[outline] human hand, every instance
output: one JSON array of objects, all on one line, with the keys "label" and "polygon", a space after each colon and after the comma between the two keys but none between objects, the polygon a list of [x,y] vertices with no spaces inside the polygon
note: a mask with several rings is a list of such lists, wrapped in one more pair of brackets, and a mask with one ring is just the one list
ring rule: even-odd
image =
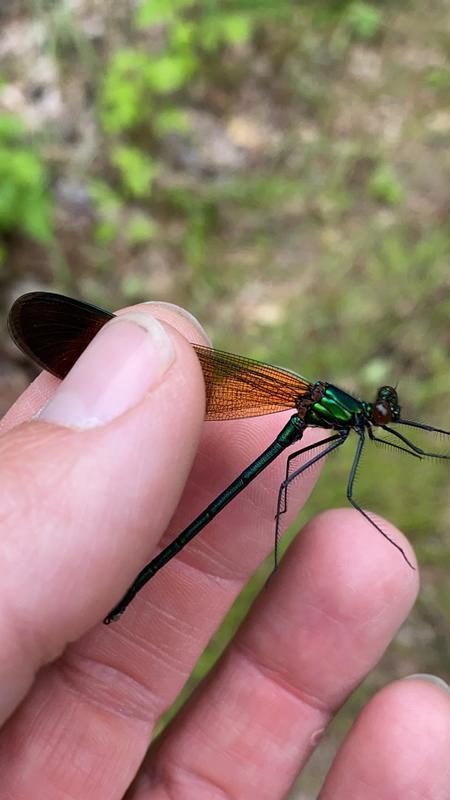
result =
[{"label": "human hand", "polygon": [[[128,798],[236,798],[266,800],[284,797],[334,713],[375,664],[411,607],[417,590],[417,576],[352,509],[327,512],[312,520],[299,536],[217,667],[147,755],[153,725],[175,698],[237,593],[271,547],[275,495],[284,471],[283,458],[273,464],[141,592],[120,621],[107,628],[99,623],[164,539],[165,544],[270,442],[283,425],[283,415],[208,425],[202,430],[204,404],[202,376],[195,354],[176,328],[191,341],[203,341],[191,322],[164,305],[142,305],[139,325],[115,321],[102,331],[61,386],[47,374],[39,377],[2,422],[0,444],[0,608],[0,686],[0,796],[13,800],[101,799]],[[416,679],[396,682],[379,692],[366,706],[343,745],[325,783],[320,800],[442,799],[449,797],[450,695],[431,683]],[[319,472],[311,470],[291,488],[290,510],[298,511]],[[151,312],[175,327],[150,325],[150,336],[142,328]],[[180,500],[198,446],[196,462]],[[39,419],[29,420],[49,401]]]}]

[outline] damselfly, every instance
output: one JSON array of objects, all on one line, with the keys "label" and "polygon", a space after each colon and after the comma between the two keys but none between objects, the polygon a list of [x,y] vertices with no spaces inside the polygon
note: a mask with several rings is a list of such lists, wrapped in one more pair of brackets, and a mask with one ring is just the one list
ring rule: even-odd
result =
[{"label": "damselfly", "polygon": [[[106,624],[118,619],[131,601],[149,579],[190,541],[235,497],[263,470],[289,446],[301,440],[307,427],[317,427],[331,432],[319,441],[290,453],[287,459],[285,478],[279,487],[275,521],[275,564],[282,515],[286,512],[288,485],[314,464],[342,445],[353,430],[357,435],[357,445],[347,483],[347,497],[350,503],[381,534],[395,546],[410,564],[404,551],[361,507],[353,496],[355,476],[367,437],[373,441],[381,442],[416,457],[446,458],[450,456],[424,451],[391,425],[399,425],[449,435],[450,432],[403,418],[396,389],[391,386],[380,386],[373,403],[359,400],[332,384],[321,380],[311,382],[290,371],[226,352],[194,344],[194,349],[200,362],[205,383],[207,420],[225,420],[256,416],[292,409],[294,413],[271,444],[165,548],[143,568],[124,596],[105,619]],[[32,292],[19,297],[11,308],[8,320],[9,330],[18,347],[41,367],[59,378],[64,378],[96,333],[115,315],[93,305],[57,294],[45,292]],[[295,469],[294,462],[299,455],[322,448]],[[395,442],[387,441],[375,435],[379,428],[395,437]]]}]

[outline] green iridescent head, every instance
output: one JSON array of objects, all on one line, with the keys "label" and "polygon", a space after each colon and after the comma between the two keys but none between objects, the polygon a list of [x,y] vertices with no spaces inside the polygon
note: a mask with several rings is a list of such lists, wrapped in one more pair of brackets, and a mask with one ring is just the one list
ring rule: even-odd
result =
[{"label": "green iridescent head", "polygon": [[378,389],[375,402],[370,406],[369,415],[369,420],[375,425],[384,425],[396,421],[400,418],[401,410],[398,399],[398,395],[396,389],[390,386],[383,386]]}]

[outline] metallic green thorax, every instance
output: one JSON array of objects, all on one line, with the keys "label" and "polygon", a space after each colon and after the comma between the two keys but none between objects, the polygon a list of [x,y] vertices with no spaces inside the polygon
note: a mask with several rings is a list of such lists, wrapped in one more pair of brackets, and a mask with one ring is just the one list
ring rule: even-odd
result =
[{"label": "metallic green thorax", "polygon": [[331,384],[327,384],[326,389],[321,399],[313,404],[308,411],[305,422],[309,425],[325,428],[347,428],[352,426],[355,421],[356,415],[364,414],[365,404],[357,400],[353,397],[342,390]]}]

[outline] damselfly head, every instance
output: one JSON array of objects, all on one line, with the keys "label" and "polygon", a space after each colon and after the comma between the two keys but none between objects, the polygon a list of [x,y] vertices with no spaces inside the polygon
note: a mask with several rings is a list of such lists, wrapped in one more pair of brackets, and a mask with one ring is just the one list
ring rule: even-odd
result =
[{"label": "damselfly head", "polygon": [[370,408],[369,420],[375,425],[385,425],[397,421],[400,417],[401,409],[398,400],[396,389],[390,386],[383,386],[378,389],[375,402]]}]

